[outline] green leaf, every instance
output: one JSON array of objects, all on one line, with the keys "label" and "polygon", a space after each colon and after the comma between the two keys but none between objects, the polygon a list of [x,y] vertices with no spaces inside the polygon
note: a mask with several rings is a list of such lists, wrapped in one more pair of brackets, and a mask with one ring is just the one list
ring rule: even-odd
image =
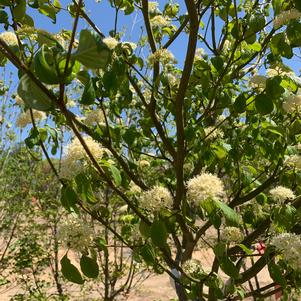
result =
[{"label": "green leaf", "polygon": [[113,91],[113,93],[116,93],[117,90],[120,86],[120,81],[118,81],[117,73],[116,73],[112,71],[107,71],[109,72],[105,72],[105,73],[103,76],[103,85],[106,91],[110,92]]},{"label": "green leaf", "polygon": [[77,51],[73,55],[73,57],[80,62],[86,67],[92,69],[101,68],[105,68],[109,61],[111,56],[111,52],[109,48],[103,43],[100,37],[93,32],[85,29],[80,32],[80,36],[79,43]]},{"label": "green leaf", "polygon": [[263,14],[258,14],[259,13],[255,14],[251,14],[249,21],[249,25],[251,30],[255,33],[259,31],[264,28],[265,24],[265,18]]},{"label": "green leaf", "polygon": [[225,256],[226,248],[226,244],[222,242],[221,242],[219,243],[218,243],[215,245],[213,250],[216,257],[220,258],[224,256]]},{"label": "green leaf", "polygon": [[285,35],[282,31],[282,33],[275,34],[271,40],[270,48],[271,48],[273,54],[276,55],[280,55],[287,58],[291,58],[293,55],[293,53],[290,45],[288,43]]},{"label": "green leaf", "polygon": [[281,270],[277,264],[276,264],[272,261],[271,260],[268,264],[268,268],[270,275],[271,278],[283,288],[287,287],[286,286],[286,281],[282,274]]},{"label": "green leaf", "polygon": [[135,126],[130,126],[132,127],[127,128],[124,134],[123,133],[123,138],[124,140],[127,144],[132,146],[135,140],[137,135],[137,131]]},{"label": "green leaf", "polygon": [[77,192],[82,200],[93,204],[94,203],[96,202],[92,187],[89,179],[83,174],[78,174],[75,178],[76,188]]},{"label": "green leaf", "polygon": [[252,255],[253,253],[253,251],[248,248],[243,244],[239,244],[238,246],[244,251],[246,255]]},{"label": "green leaf", "polygon": [[268,114],[272,112],[274,107],[272,100],[267,95],[263,94],[258,94],[260,95],[256,95],[255,100],[255,106],[257,110],[260,114],[264,115]]},{"label": "green leaf", "polygon": [[77,79],[84,85],[86,85],[90,78],[89,72],[86,70],[80,70],[76,75]]},{"label": "green leaf", "polygon": [[223,68],[223,63],[224,65],[223,59],[219,56],[211,58],[211,62],[214,67],[218,72],[222,70]]},{"label": "green leaf", "polygon": [[227,221],[231,224],[235,225],[239,225],[240,223],[240,217],[238,213],[237,213],[225,203],[218,200],[215,200],[215,202],[217,206],[222,212],[222,213]]},{"label": "green leaf", "polygon": [[273,99],[280,97],[285,91],[285,90],[281,85],[282,78],[280,76],[276,76],[272,78],[268,78],[266,82],[266,89],[265,89],[267,97],[269,97]]},{"label": "green leaf", "polygon": [[203,200],[200,204],[200,205],[208,214],[209,215],[210,215],[215,211],[217,206],[216,205],[215,201],[211,199],[205,199],[207,200]]},{"label": "green leaf", "polygon": [[32,148],[35,146],[40,144],[40,137],[39,132],[36,128],[32,128],[29,135],[25,140],[25,143],[27,147],[31,149]]},{"label": "green leaf", "polygon": [[214,210],[216,211],[211,212],[213,213],[209,215],[209,219],[210,221],[216,229],[219,229],[221,225],[222,221],[222,219],[218,211]]},{"label": "green leaf", "polygon": [[97,278],[99,274],[99,267],[96,261],[96,260],[84,255],[83,254],[80,260],[80,266],[83,273],[86,277],[91,278]]},{"label": "green leaf", "polygon": [[61,267],[62,267],[61,271],[63,275],[67,280],[77,284],[83,284],[84,282],[84,281],[80,273],[76,267],[72,264],[71,263],[66,254],[61,260]]},{"label": "green leaf", "polygon": [[50,84],[57,84],[61,81],[59,81],[59,77],[56,69],[55,62],[54,54],[52,50],[47,45],[43,45],[37,52],[34,58],[34,65],[35,73],[40,80],[45,83]]},{"label": "green leaf", "polygon": [[61,7],[61,5],[60,0],[55,0],[53,1],[53,5],[56,9],[60,9]]},{"label": "green leaf", "polygon": [[117,186],[120,186],[122,181],[121,174],[119,170],[120,169],[117,169],[114,165],[110,165],[110,169],[115,183]]},{"label": "green leaf", "polygon": [[8,14],[3,10],[1,10],[0,13],[0,23],[5,23],[5,25],[8,21]]},{"label": "green leaf", "polygon": [[19,0],[17,5],[13,8],[13,15],[16,22],[21,22],[24,17],[25,17],[26,11],[26,0]]},{"label": "green leaf", "polygon": [[56,23],[56,17],[57,9],[55,8],[51,5],[42,4],[44,5],[40,5],[38,11],[39,9],[39,12],[48,17],[51,19],[52,19],[53,23]]},{"label": "green leaf", "polygon": [[150,233],[150,234],[153,244],[159,247],[163,247],[166,245],[167,237],[168,239],[168,234],[167,230],[163,221],[159,220],[155,220],[151,226]]},{"label": "green leaf", "polygon": [[85,86],[81,99],[81,103],[85,105],[89,105],[94,103],[96,97],[96,93],[94,88],[93,79],[89,78],[85,85]]},{"label": "green leaf", "polygon": [[150,237],[151,233],[151,227],[143,221],[141,220],[139,224],[139,230],[142,235],[147,238],[148,237]]},{"label": "green leaf", "polygon": [[41,111],[47,111],[51,109],[52,109],[53,105],[52,101],[41,89],[41,88],[36,85],[30,78],[27,74],[24,74],[21,78],[19,82],[18,91],[18,93],[20,96],[24,101],[28,107]]},{"label": "green leaf", "polygon": [[297,8],[301,13],[301,4],[300,0],[293,0],[296,10]]},{"label": "green leaf", "polygon": [[260,43],[258,42],[254,42],[253,44],[250,44],[249,43],[248,48],[253,50],[257,52],[261,51],[262,48]]},{"label": "green leaf", "polygon": [[63,57],[58,58],[59,61],[57,67],[59,77],[59,81],[60,83],[69,84],[76,76],[80,69],[80,63],[71,58],[71,59],[68,64],[68,67],[65,74],[66,59],[64,55]]},{"label": "green leaf", "polygon": [[257,203],[261,205],[262,205],[266,204],[267,200],[267,196],[263,193],[261,193],[257,195],[256,198],[255,197]]},{"label": "green leaf", "polygon": [[291,21],[288,25],[286,30],[287,36],[291,46],[296,47],[300,47],[301,45],[301,24],[297,21]]},{"label": "green leaf", "polygon": [[0,5],[7,6],[12,6],[13,4],[14,3],[10,0],[0,0]]},{"label": "green leaf", "polygon": [[242,300],[245,300],[245,295],[246,293],[244,289],[239,287],[237,287],[236,286],[235,291],[239,297],[241,301]]},{"label": "green leaf", "polygon": [[218,158],[219,159],[224,159],[227,155],[228,153],[227,152],[222,146],[218,145],[211,145],[211,147]]},{"label": "green leaf", "polygon": [[78,199],[78,197],[76,193],[71,186],[63,186],[61,190],[61,197],[60,199],[62,204],[64,208],[70,212],[72,208],[73,209],[74,209]]},{"label": "green leaf", "polygon": [[99,251],[107,251],[107,249],[108,249],[106,240],[100,237],[97,237],[95,240],[96,246]]},{"label": "green leaf", "polygon": [[239,271],[237,267],[234,264],[227,256],[222,256],[224,257],[219,257],[219,261],[221,269],[229,276],[235,279],[238,279],[240,275],[239,276]]},{"label": "green leaf", "polygon": [[154,265],[156,263],[156,259],[155,252],[153,248],[150,244],[146,244],[139,249],[139,253],[147,265]]},{"label": "green leaf", "polygon": [[67,84],[71,82],[75,77],[80,68],[80,63],[72,59],[69,61],[68,68],[65,75],[66,56],[61,47],[52,37],[45,34],[42,38],[46,38],[46,42],[51,45],[51,44],[55,43],[55,46],[49,47],[45,44],[38,50],[34,58],[34,66],[35,72],[38,78],[43,82],[49,84],[56,84],[63,83]]},{"label": "green leaf", "polygon": [[33,18],[27,14],[26,14],[23,19],[22,21],[22,25],[26,25],[32,27],[34,27],[35,26]]},{"label": "green leaf", "polygon": [[254,31],[250,29],[248,29],[245,34],[245,37],[244,37],[247,44],[252,45],[256,42],[256,33],[254,33]]},{"label": "green leaf", "polygon": [[241,113],[245,112],[246,108],[246,98],[245,94],[240,94],[236,99],[233,105],[235,111],[239,113]]}]

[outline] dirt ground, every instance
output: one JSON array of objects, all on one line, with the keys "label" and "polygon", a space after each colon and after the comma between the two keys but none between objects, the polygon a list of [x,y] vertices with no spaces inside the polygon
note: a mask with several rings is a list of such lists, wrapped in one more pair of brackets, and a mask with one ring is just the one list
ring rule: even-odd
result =
[{"label": "dirt ground", "polygon": [[[169,276],[164,274],[162,275],[152,275],[140,285],[136,288],[130,292],[128,296],[126,296],[126,300],[131,301],[169,301],[177,298]],[[205,271],[210,269],[211,264],[213,257],[212,251],[203,249],[194,254],[194,258],[200,260]],[[11,284],[7,287],[0,287],[0,301],[9,301],[12,296],[19,292],[20,288]],[[272,283],[266,268],[259,273],[258,277],[261,286],[268,285],[266,284]],[[95,299],[95,293],[89,292],[84,296],[71,298],[76,301],[82,301],[99,300],[101,299]],[[76,295],[76,290],[78,290],[78,286],[74,286],[74,292]],[[253,279],[252,283],[255,288],[256,286],[255,282]],[[275,300],[275,298],[269,298],[265,300]],[[246,264],[249,266],[251,263]],[[244,299],[247,300],[252,300],[250,299]],[[224,276],[226,280],[226,276],[224,275]]]}]

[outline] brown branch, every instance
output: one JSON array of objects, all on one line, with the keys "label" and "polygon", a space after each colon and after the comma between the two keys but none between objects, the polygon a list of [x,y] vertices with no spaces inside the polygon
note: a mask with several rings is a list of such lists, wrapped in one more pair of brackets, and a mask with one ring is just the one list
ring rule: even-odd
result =
[{"label": "brown branch", "polygon": [[150,22],[148,10],[148,0],[142,0],[142,12],[146,29],[147,33],[148,39],[152,53],[155,53],[157,49]]},{"label": "brown branch", "polygon": [[182,32],[187,25],[189,21],[189,16],[186,16],[183,22],[177,30],[169,40],[164,44],[162,48],[163,48],[167,49],[177,38]]},{"label": "brown branch", "polygon": [[193,67],[193,63],[196,49],[198,32],[199,24],[198,20],[197,9],[193,1],[186,0],[185,3],[188,11],[190,27],[190,31],[185,61],[183,71],[175,101],[175,117],[176,121],[177,141],[177,153],[175,165],[177,182],[176,189],[176,195],[174,205],[174,209],[179,209],[184,193],[184,177],[183,168],[185,157],[185,152],[184,111],[184,101],[186,92],[189,82],[191,72]]}]

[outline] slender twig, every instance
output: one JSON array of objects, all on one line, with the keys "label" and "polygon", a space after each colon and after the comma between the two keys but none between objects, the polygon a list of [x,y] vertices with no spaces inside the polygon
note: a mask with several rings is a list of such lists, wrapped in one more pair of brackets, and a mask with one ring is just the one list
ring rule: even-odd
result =
[{"label": "slender twig", "polygon": [[[87,22],[93,29],[101,38],[104,38],[105,36],[101,31],[90,18],[84,11],[80,6],[80,14]],[[76,6],[78,6],[78,3],[74,0],[72,0],[73,4]]]}]

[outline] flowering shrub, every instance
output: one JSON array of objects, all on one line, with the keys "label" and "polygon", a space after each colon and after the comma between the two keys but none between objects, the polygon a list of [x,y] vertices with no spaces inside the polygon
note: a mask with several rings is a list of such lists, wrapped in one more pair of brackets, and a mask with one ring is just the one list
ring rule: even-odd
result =
[{"label": "flowering shrub", "polygon": [[[10,10],[13,24],[4,21],[4,27],[9,29],[0,39],[1,64],[10,61],[18,68],[20,76],[17,91],[23,102],[17,104],[21,109],[45,112],[52,126],[34,122],[26,140],[28,148],[41,146],[62,186],[61,204],[70,212],[85,212],[102,225],[123,244],[132,250],[135,258],[157,273],[166,273],[173,279],[179,300],[235,300],[249,297],[265,298],[281,290],[284,295],[300,287],[300,272],[292,258],[296,252],[285,254],[286,241],[300,234],[300,191],[301,177],[300,142],[300,75],[293,62],[299,59],[295,52],[301,45],[300,0],[237,1],[184,1],[180,4],[172,2],[164,3],[142,0],[109,1],[115,20],[113,30],[104,33],[85,11],[88,1],[79,0],[66,7],[49,3],[27,4],[23,1],[3,2],[3,13]],[[67,253],[61,260],[63,273],[67,279],[79,284],[83,283],[82,275],[96,276],[100,263],[93,257],[92,238],[88,235],[81,251],[84,262],[80,270],[72,264]],[[60,11],[69,11],[74,24],[71,32],[64,31],[54,34],[34,27],[27,14],[31,14],[28,5],[55,21],[61,17]],[[138,41],[123,41],[125,32],[118,21],[120,14],[132,17],[135,13],[143,22],[143,30]],[[209,273],[183,267],[198,264],[190,262],[201,240],[214,255]],[[254,289],[250,282],[264,267],[270,271],[271,284]],[[106,218],[111,205],[127,213],[120,220],[119,227],[111,227]],[[72,137],[60,164],[52,164],[48,149],[55,155],[60,145],[64,146]],[[252,251],[259,243],[265,245],[264,252]],[[68,234],[70,246],[78,249],[73,236]],[[83,236],[82,228],[73,227],[76,235]],[[214,233],[213,243],[206,240],[208,232]],[[244,264],[249,256],[254,262],[251,267]],[[80,20],[89,27],[82,29]],[[270,290],[276,283],[281,286]],[[102,8],[102,2],[94,5]],[[275,240],[279,236],[279,245]]]}]

